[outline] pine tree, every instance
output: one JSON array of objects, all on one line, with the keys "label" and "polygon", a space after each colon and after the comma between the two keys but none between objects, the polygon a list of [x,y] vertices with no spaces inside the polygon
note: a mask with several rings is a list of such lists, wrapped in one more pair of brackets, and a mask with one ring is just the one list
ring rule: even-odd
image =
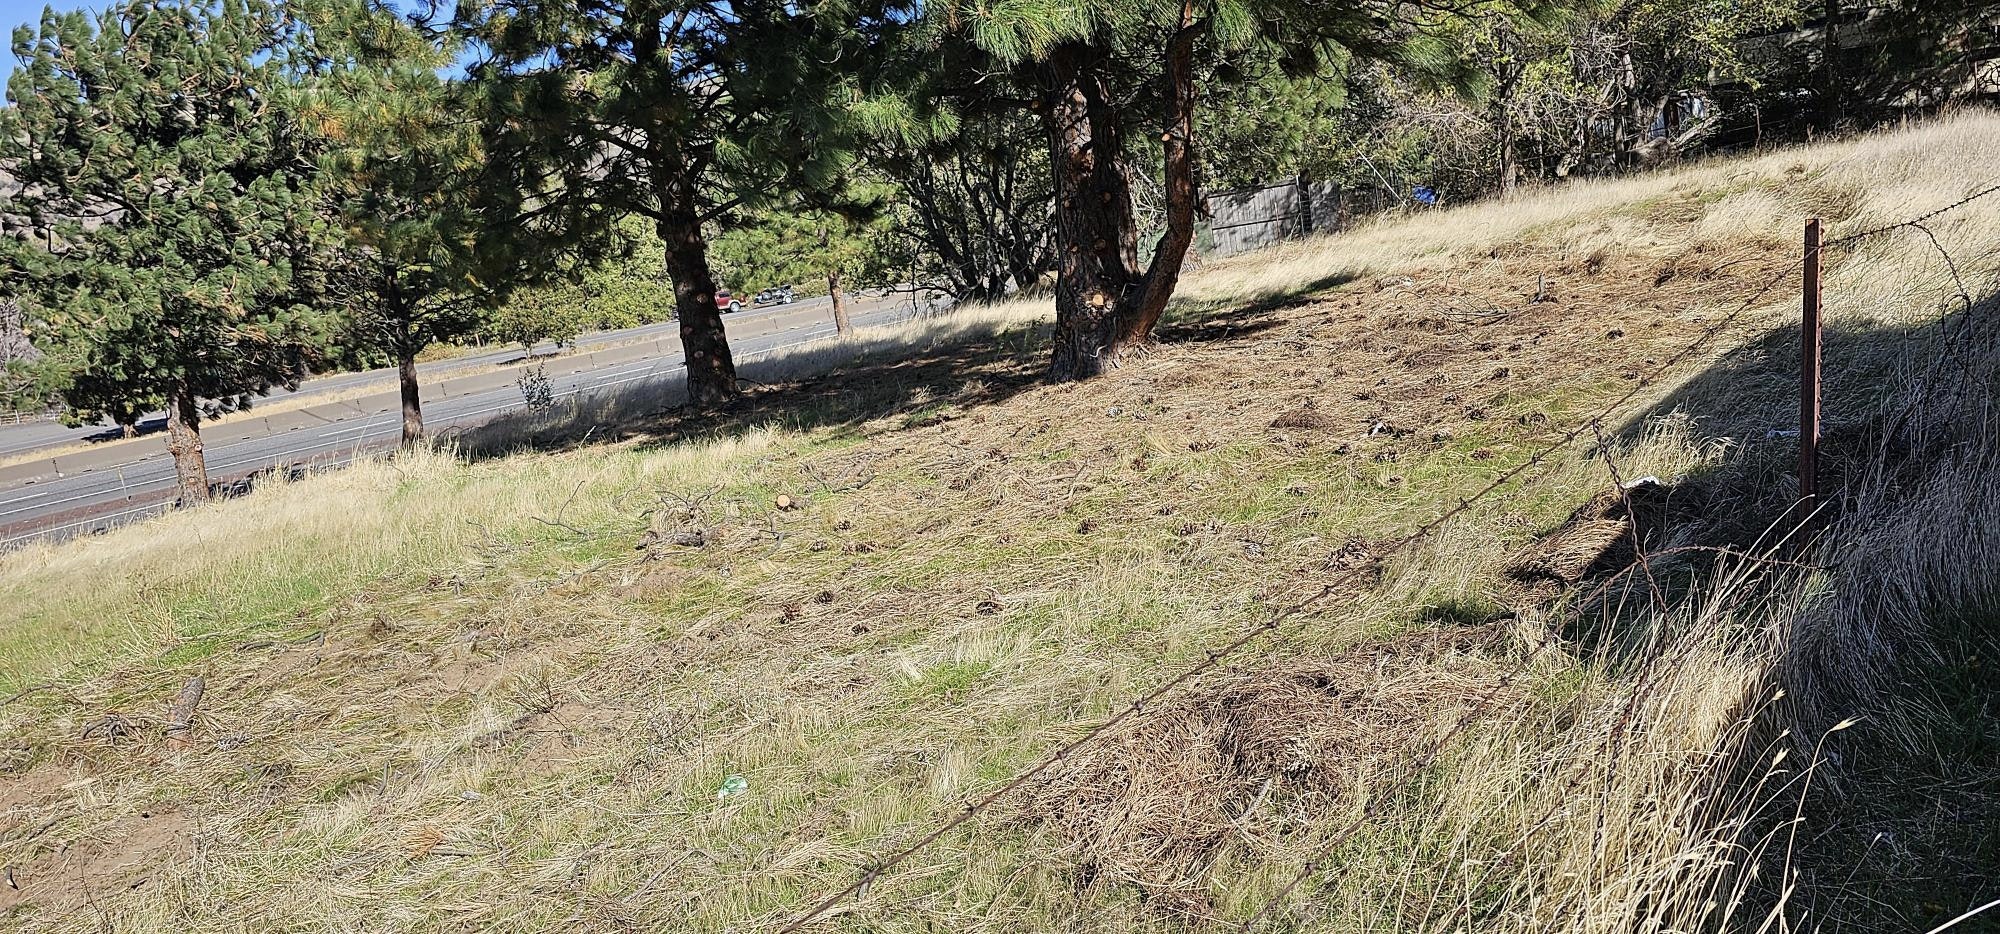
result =
[{"label": "pine tree", "polygon": [[484,55],[468,71],[479,95],[493,196],[509,198],[506,242],[488,246],[488,259],[513,266],[546,268],[617,251],[617,218],[634,213],[652,220],[664,250],[686,362],[690,402],[712,408],[735,396],[736,376],[717,306],[706,231],[736,210],[752,207],[786,191],[833,184],[852,159],[858,92],[850,63],[877,17],[849,0],[728,0],[472,0],[459,6],[458,27]]},{"label": "pine tree", "polygon": [[24,329],[24,317],[16,302],[0,295],[0,414],[35,411],[46,406],[45,398],[35,390],[30,373],[42,356],[28,339]]},{"label": "pine tree", "polygon": [[905,218],[900,227],[906,246],[922,268],[914,277],[942,287],[960,301],[999,301],[1014,291],[1032,288],[1055,266],[1048,221],[1054,192],[1038,120],[1024,110],[1003,109],[964,114],[939,138],[900,139],[893,135],[876,140],[869,150],[870,162],[899,185],[903,193],[894,207]]},{"label": "pine tree", "polygon": [[326,336],[326,318],[309,304],[318,279],[310,138],[296,122],[287,51],[296,24],[260,0],[125,0],[100,13],[45,13],[38,28],[17,29],[12,46],[21,65],[8,80],[9,108],[0,114],[0,157],[23,185],[0,211],[27,215],[41,236],[0,241],[23,281],[21,298],[56,385],[82,418],[131,401],[163,401],[184,503],[209,496],[199,430],[202,414],[247,405],[251,395],[301,378]]},{"label": "pine tree", "polygon": [[880,268],[884,254],[882,250],[883,215],[867,217],[821,209],[804,219],[814,224],[814,231],[801,262],[821,276],[826,284],[837,335],[843,338],[853,336],[853,327],[847,306],[846,289],[856,278]]},{"label": "pine tree", "polygon": [[[1231,78],[1233,57],[1268,58],[1293,75],[1311,75],[1356,59],[1390,59],[1447,71],[1453,58],[1435,37],[1443,27],[1466,16],[1518,14],[1529,0],[1098,0],[990,4],[976,0],[952,0],[926,8],[937,35],[926,52],[944,63],[945,78],[932,79],[977,108],[993,106],[1012,96],[1041,116],[1056,183],[1054,223],[1057,246],[1057,328],[1052,374],[1062,380],[1099,374],[1148,341],[1175,290],[1194,233],[1200,182],[1196,113],[1202,88]],[[1133,164],[1141,156],[1159,161],[1164,193],[1164,230],[1142,266],[1133,192]]]},{"label": "pine tree", "polygon": [[464,91],[438,74],[457,52],[449,42],[437,43],[391,11],[369,3],[337,2],[317,8],[314,46],[322,62],[314,71],[309,115],[328,142],[325,165],[328,210],[347,238],[338,263],[340,304],[347,312],[341,346],[356,361],[387,356],[398,368],[404,445],[417,444],[424,432],[416,356],[431,343],[462,338],[480,329],[494,299],[491,287],[474,275],[473,249],[478,222],[473,193],[480,169],[477,135],[464,119]]},{"label": "pine tree", "polygon": [[745,289],[824,282],[838,335],[845,337],[852,333],[844,290],[857,278],[888,273],[892,219],[889,210],[894,190],[885,184],[856,184],[830,198],[817,199],[819,204],[796,199],[750,215],[748,222],[724,231],[716,238],[713,249],[717,267],[732,275]]}]

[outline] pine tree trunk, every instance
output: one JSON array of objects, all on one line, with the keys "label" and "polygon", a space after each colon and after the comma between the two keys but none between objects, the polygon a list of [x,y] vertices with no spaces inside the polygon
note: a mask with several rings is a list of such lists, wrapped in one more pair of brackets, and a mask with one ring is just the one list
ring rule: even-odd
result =
[{"label": "pine tree trunk", "polygon": [[[1501,76],[1493,95],[1498,155],[1498,189],[1503,194],[1511,193],[1517,188],[1520,174],[1518,150],[1518,130],[1515,112],[1515,94],[1524,73],[1524,66],[1509,64]],[[1509,35],[1503,31],[1498,36],[1498,51],[1504,56],[1509,50]]]},{"label": "pine tree trunk", "polygon": [[1057,321],[1051,375],[1062,380],[1090,378],[1114,366],[1125,349],[1118,341],[1122,314],[1139,278],[1131,185],[1120,156],[1122,124],[1104,75],[1103,51],[1080,43],[1069,43],[1055,50],[1050,59],[1045,115],[1056,187],[1054,218],[1059,251],[1056,296]]},{"label": "pine tree trunk", "polygon": [[171,390],[166,401],[169,452],[175,463],[179,501],[183,506],[205,502],[210,498],[202,443],[199,432],[200,415],[197,401],[191,388],[180,384]]},{"label": "pine tree trunk", "polygon": [[665,245],[666,265],[674,284],[677,315],[685,362],[690,405],[698,409],[710,409],[722,406],[737,395],[737,378],[720,313],[715,302],[716,286],[706,252],[707,247],[698,218],[692,209],[676,210],[672,219],[658,223],[658,232]]},{"label": "pine tree trunk", "polygon": [[407,447],[417,445],[425,436],[415,353],[407,340],[400,345],[398,353],[398,371],[401,400],[402,422],[402,444]]},{"label": "pine tree trunk", "polygon": [[851,335],[853,330],[842,286],[840,273],[836,272],[828,272],[827,279],[832,306],[832,313],[838,336],[843,338]]},{"label": "pine tree trunk", "polygon": [[1147,342],[1171,298],[1192,239],[1198,194],[1192,137],[1195,29],[1192,0],[1184,0],[1180,30],[1170,39],[1162,80],[1162,148],[1166,186],[1166,228],[1147,270],[1140,272],[1130,181],[1122,157],[1122,117],[1110,89],[1111,64],[1104,49],[1073,41],[1052,52],[1045,74],[1043,106],[1056,184],[1055,229],[1058,248],[1056,299],[1057,321],[1051,375],[1058,380],[1084,379],[1101,374]]}]

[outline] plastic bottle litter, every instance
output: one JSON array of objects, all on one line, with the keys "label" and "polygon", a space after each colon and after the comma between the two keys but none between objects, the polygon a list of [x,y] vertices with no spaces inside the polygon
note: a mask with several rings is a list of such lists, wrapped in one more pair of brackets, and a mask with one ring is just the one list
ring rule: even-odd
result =
[{"label": "plastic bottle litter", "polygon": [[717,792],[717,799],[721,800],[746,793],[748,789],[747,779],[741,775],[734,774],[727,776]]}]

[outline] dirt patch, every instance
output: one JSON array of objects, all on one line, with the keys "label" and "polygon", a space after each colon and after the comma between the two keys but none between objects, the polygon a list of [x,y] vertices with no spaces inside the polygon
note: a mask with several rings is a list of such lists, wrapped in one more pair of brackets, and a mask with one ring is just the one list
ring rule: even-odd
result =
[{"label": "dirt patch", "polygon": [[[36,847],[60,820],[61,812],[57,806],[66,795],[63,786],[75,776],[53,768],[39,768],[22,775],[7,775],[7,781],[0,783],[0,839],[15,848]],[[29,898],[23,879],[30,873],[25,863],[34,863],[39,874],[41,859],[24,859],[17,854],[0,867],[0,917],[10,912]]]},{"label": "dirt patch", "polygon": [[142,809],[107,820],[91,819],[87,833],[70,820],[82,808],[73,792],[88,780],[69,781],[70,773],[47,767],[0,787],[0,840],[5,840],[18,861],[0,867],[0,919],[36,915],[47,921],[90,910],[95,901],[118,896],[148,884],[156,873],[174,861],[175,853],[191,843],[195,822],[181,811]]},{"label": "dirt patch", "polygon": [[474,737],[470,744],[476,750],[505,753],[525,763],[529,774],[543,775],[558,771],[563,757],[630,726],[631,715],[625,712],[582,703],[564,702],[549,708],[529,710],[500,727]]},{"label": "dirt patch", "polygon": [[1424,752],[1470,708],[1485,703],[1500,716],[1519,699],[1504,687],[1502,670],[1480,658],[1505,650],[1510,630],[1496,625],[1415,633],[1329,659],[1287,663],[1235,676],[1134,720],[1102,742],[1087,746],[1055,769],[1026,802],[1023,817],[1043,825],[1078,867],[1080,887],[1117,883],[1134,884],[1156,904],[1175,912],[1206,918],[1215,915],[1205,891],[1215,858],[1238,836],[1250,838],[1306,814],[1322,813],[1393,763]]}]

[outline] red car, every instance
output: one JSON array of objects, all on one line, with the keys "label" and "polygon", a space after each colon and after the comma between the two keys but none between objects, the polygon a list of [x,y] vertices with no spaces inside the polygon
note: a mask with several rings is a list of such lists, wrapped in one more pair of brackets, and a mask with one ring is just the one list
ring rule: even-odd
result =
[{"label": "red car", "polygon": [[720,289],[715,294],[715,303],[720,313],[731,313],[739,311],[744,307],[742,302],[734,296],[729,289]]}]

